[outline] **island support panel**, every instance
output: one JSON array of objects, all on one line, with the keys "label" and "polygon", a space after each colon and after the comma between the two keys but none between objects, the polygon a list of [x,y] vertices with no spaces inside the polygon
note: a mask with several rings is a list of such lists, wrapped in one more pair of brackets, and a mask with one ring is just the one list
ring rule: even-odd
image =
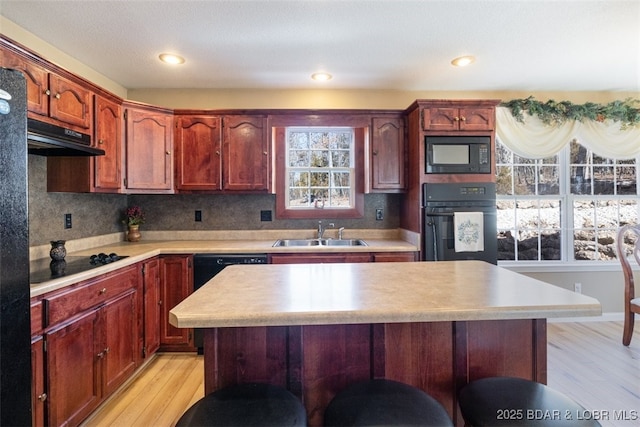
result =
[{"label": "island support panel", "polygon": [[205,329],[204,355],[205,359],[205,393],[208,394],[226,386],[245,382],[264,382],[285,387],[300,398],[306,407],[310,426],[322,426],[324,410],[335,394],[353,382],[373,378],[388,378],[415,386],[430,394],[445,407],[457,426],[464,424],[457,405],[457,390],[474,379],[492,376],[514,376],[546,383],[547,378],[546,355],[546,319],[502,320],[371,324],[217,328]]}]

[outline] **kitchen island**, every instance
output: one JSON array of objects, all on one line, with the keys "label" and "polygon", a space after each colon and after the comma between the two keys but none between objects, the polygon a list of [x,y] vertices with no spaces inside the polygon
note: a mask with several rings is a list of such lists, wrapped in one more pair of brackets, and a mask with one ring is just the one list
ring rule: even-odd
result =
[{"label": "kitchen island", "polygon": [[267,265],[230,266],[170,311],[170,324],[183,328],[205,328],[205,394],[237,382],[260,381],[284,386],[301,398],[307,409],[310,425],[321,425],[323,411],[332,397],[350,383],[369,378],[389,378],[419,387],[441,402],[458,426],[463,423],[457,407],[456,392],[461,386],[477,378],[500,375],[516,376],[546,383],[546,318],[600,315],[599,301],[480,261],[404,263]]}]

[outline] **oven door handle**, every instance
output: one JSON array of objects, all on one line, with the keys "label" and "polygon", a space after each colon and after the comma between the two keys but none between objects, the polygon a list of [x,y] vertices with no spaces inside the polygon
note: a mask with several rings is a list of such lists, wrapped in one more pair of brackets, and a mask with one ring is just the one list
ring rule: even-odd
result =
[{"label": "oven door handle", "polygon": [[454,216],[455,213],[453,212],[432,212],[433,213],[427,212],[426,216]]}]

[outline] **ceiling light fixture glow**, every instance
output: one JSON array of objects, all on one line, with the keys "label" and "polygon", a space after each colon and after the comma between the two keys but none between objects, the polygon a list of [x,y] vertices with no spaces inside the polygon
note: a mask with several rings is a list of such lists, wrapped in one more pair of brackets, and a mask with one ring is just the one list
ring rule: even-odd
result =
[{"label": "ceiling light fixture glow", "polygon": [[311,78],[316,81],[327,81],[332,79],[332,75],[328,73],[324,72],[318,72],[311,75]]},{"label": "ceiling light fixture glow", "polygon": [[177,65],[178,64],[182,64],[186,61],[185,60],[184,58],[178,55],[166,53],[163,53],[159,55],[159,59],[163,62],[169,64]]},{"label": "ceiling light fixture glow", "polygon": [[452,60],[451,63],[454,66],[459,67],[463,67],[468,65],[474,62],[476,57],[472,56],[468,55],[469,56],[464,56],[458,57]]}]

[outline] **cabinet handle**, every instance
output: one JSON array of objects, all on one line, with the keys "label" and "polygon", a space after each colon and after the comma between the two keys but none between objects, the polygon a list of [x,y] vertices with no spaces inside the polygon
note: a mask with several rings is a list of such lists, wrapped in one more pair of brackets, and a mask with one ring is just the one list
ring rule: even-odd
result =
[{"label": "cabinet handle", "polygon": [[60,99],[61,97],[62,96],[58,93],[56,93],[55,97],[56,99]]},{"label": "cabinet handle", "polygon": [[106,288],[102,288],[99,292],[101,295],[106,293],[107,291],[107,289]]},{"label": "cabinet handle", "polygon": [[41,393],[43,394],[38,395],[37,399],[42,402],[44,402],[47,398],[48,397],[46,393]]},{"label": "cabinet handle", "polygon": [[45,95],[50,96],[51,94],[50,90],[49,89],[45,89],[43,92]]}]

